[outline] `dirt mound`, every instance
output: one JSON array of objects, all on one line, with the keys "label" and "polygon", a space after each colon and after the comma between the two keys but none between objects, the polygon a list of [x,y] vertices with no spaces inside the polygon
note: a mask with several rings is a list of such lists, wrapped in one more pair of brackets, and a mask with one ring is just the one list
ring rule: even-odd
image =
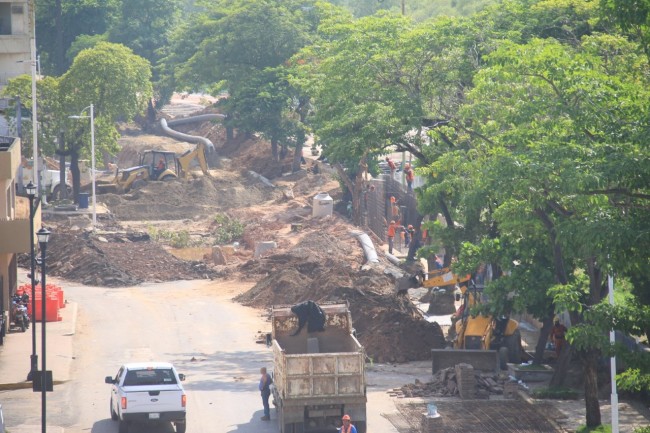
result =
[{"label": "dirt mound", "polygon": [[[203,264],[186,262],[176,258],[155,243],[150,241],[148,235],[140,233],[116,234],[101,236],[96,236],[86,232],[66,232],[59,226],[51,237],[47,249],[47,264],[48,274],[89,285],[112,287],[122,287],[134,285],[146,281],[170,281],[188,279],[207,278],[210,273]],[[29,268],[29,257],[23,256],[20,264]]]},{"label": "dirt mound", "polygon": [[431,348],[444,348],[444,336],[438,324],[426,322],[407,298],[393,293],[394,282],[389,275],[381,273],[373,269],[360,269],[364,259],[356,240],[338,232],[336,227],[329,227],[324,230],[311,232],[293,247],[283,253],[273,254],[258,260],[251,260],[239,267],[239,272],[250,277],[256,275],[261,278],[255,286],[234,299],[246,305],[265,307],[281,304],[294,304],[307,300],[322,301],[349,301],[355,328],[360,341],[364,346],[369,357],[378,362],[403,362],[411,360],[431,359]]},{"label": "dirt mound", "polygon": [[99,196],[98,200],[108,206],[113,214],[120,220],[175,220],[192,218],[198,215],[205,215],[214,214],[227,209],[244,207],[262,203],[275,196],[279,196],[281,192],[274,192],[262,184],[257,182],[231,178],[202,176],[188,180],[175,180],[163,182],[151,181],[141,188],[123,195],[107,194]]}]

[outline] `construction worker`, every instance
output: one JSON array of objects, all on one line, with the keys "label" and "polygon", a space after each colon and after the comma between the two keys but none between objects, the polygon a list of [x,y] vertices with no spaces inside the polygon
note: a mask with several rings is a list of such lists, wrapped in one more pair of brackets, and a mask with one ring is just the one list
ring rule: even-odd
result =
[{"label": "construction worker", "polygon": [[393,178],[396,170],[396,166],[394,162],[388,157],[385,158],[385,159],[389,168],[391,176],[391,178]]},{"label": "construction worker", "polygon": [[351,419],[349,415],[345,414],[342,418],[342,427],[338,430],[342,433],[357,433],[357,430],[355,426],[351,423]]},{"label": "construction worker", "polygon": [[260,380],[258,387],[261,393],[264,411],[264,416],[260,420],[266,421],[270,421],[270,413],[269,398],[271,393],[270,386],[273,382],[271,376],[267,373],[267,369],[263,366],[260,371],[261,375]]},{"label": "construction worker", "polygon": [[389,254],[393,254],[394,239],[396,232],[399,227],[399,223],[398,225],[395,220],[391,220],[387,232],[388,248],[388,252]]},{"label": "construction worker", "polygon": [[408,225],[406,230],[405,231],[405,247],[408,248],[412,239],[415,234],[415,230],[413,226],[414,225]]},{"label": "construction worker", "polygon": [[405,166],[405,170],[404,171],[407,184],[407,189],[408,193],[413,191],[413,186],[414,176],[414,172],[410,164],[408,162]]},{"label": "construction worker", "polygon": [[391,218],[397,222],[399,223],[401,218],[400,217],[400,209],[394,196],[390,196],[391,210]]},{"label": "construction worker", "polygon": [[550,332],[549,339],[554,343],[556,355],[558,358],[566,342],[565,336],[567,329],[562,323],[561,325],[559,318],[555,316],[554,325]]}]

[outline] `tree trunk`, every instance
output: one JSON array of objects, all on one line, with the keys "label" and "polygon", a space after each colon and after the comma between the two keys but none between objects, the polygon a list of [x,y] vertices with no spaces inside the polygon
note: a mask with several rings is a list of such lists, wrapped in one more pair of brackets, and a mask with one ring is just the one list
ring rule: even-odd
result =
[{"label": "tree trunk", "polygon": [[60,152],[59,157],[59,197],[56,199],[64,200],[68,198],[68,194],[66,180],[66,170],[65,161],[66,159],[64,154],[65,148],[65,136],[63,131],[60,131],[58,139],[59,148]]},{"label": "tree trunk", "polygon": [[227,141],[232,141],[234,138],[234,128],[229,126],[226,126],[226,137]]},{"label": "tree trunk", "polygon": [[79,204],[79,196],[81,184],[80,180],[79,157],[77,149],[73,149],[70,154],[71,163],[70,168],[72,175],[72,182],[74,202]]},{"label": "tree trunk", "polygon": [[598,382],[597,378],[598,364],[601,354],[599,350],[594,349],[590,349],[581,356],[584,369],[585,386],[586,426],[589,428],[594,428],[601,425],[601,418],[600,407],[598,397]]},{"label": "tree trunk", "polygon": [[565,344],[556,362],[554,373],[549,383],[549,387],[560,387],[564,385],[568,371],[569,365],[571,361],[573,353],[573,350],[571,346],[567,344]]},{"label": "tree trunk", "polygon": [[[341,164],[337,163],[335,167],[339,176],[342,180],[350,192],[352,196],[353,210],[353,217],[356,221],[357,216],[355,215],[360,214],[360,208],[361,198],[363,187],[363,173],[358,173],[353,181],[348,175]],[[357,203],[357,208],[355,211],[354,206],[355,203]]]},{"label": "tree trunk", "polygon": [[271,148],[273,160],[276,162],[279,162],[278,142],[277,138],[272,138],[271,141]]},{"label": "tree trunk", "polygon": [[536,345],[535,352],[533,360],[533,364],[537,365],[541,365],[543,361],[543,357],[546,345],[551,329],[553,325],[553,317],[552,312],[542,322],[542,326],[538,340]]},{"label": "tree trunk", "polygon": [[304,130],[299,129],[296,135],[296,141],[292,166],[292,172],[298,172],[301,168],[301,164],[303,157],[303,148],[306,141],[306,136]]}]

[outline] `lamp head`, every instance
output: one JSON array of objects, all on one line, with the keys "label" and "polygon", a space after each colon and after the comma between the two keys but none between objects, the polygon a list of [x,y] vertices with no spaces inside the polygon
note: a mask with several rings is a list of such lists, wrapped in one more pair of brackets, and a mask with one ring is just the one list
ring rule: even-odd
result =
[{"label": "lamp head", "polygon": [[47,244],[51,232],[50,231],[43,227],[37,233],[38,240],[39,244]]},{"label": "lamp head", "polygon": [[25,187],[26,192],[28,196],[32,199],[36,194],[36,187],[31,180]]}]

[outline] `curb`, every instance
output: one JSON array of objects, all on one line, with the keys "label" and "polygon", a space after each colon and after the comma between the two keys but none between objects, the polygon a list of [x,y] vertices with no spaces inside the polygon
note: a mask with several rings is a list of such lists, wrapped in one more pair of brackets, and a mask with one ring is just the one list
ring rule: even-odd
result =
[{"label": "curb", "polygon": [[76,330],[77,314],[78,304],[75,302],[69,302],[65,301],[67,306],[72,308],[72,316],[70,332],[62,334],[65,336],[73,336],[76,334]]}]

